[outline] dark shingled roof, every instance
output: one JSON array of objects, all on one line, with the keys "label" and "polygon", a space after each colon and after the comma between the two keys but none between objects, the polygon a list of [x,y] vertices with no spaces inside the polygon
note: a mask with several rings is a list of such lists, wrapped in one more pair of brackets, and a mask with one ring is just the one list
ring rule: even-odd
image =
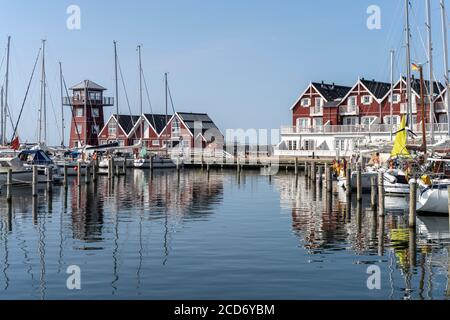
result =
[{"label": "dark shingled roof", "polygon": [[332,84],[328,84],[321,82],[323,83],[312,83],[312,84],[328,102],[343,98],[351,89],[351,87],[344,86]]},{"label": "dark shingled roof", "polygon": [[[420,94],[420,79],[415,78],[411,78],[411,84],[412,90],[413,90],[418,94]],[[434,93],[436,94],[440,94],[445,88],[440,82],[435,81],[434,84]],[[425,95],[428,91],[430,81],[428,80],[424,80],[424,83],[425,87],[424,89]],[[402,77],[405,81],[406,83],[406,77]]]},{"label": "dark shingled roof", "polygon": [[160,114],[144,114],[145,117],[150,124],[151,124],[158,134],[160,134],[165,127],[167,123],[172,117],[172,115],[167,115],[167,122],[166,119],[166,115]]},{"label": "dark shingled roof", "polygon": [[381,82],[373,80],[367,80],[363,79],[361,79],[361,83],[378,99],[380,99],[384,97],[390,90],[391,85],[389,83]]},{"label": "dark shingled roof", "polygon": [[[119,124],[128,136],[129,132],[130,133],[134,126],[137,122],[139,120],[140,116],[134,115],[119,115]],[[117,119],[117,114],[114,114],[114,118]]]},{"label": "dark shingled roof", "polygon": [[183,121],[190,131],[194,134],[194,130],[195,122],[201,122],[202,130],[202,134],[206,132],[207,130],[211,129],[215,129],[219,130],[212,120],[211,119],[206,113],[193,113],[177,112],[178,115]]}]

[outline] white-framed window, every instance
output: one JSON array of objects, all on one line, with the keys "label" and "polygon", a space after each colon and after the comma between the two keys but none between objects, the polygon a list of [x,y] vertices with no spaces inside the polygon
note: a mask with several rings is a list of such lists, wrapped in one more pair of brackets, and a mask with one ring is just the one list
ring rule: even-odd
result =
[{"label": "white-framed window", "polygon": [[77,132],[77,134],[81,134],[83,129],[83,128],[82,124],[77,124],[76,126],[77,130],[76,128]]},{"label": "white-framed window", "polygon": [[365,116],[361,118],[361,124],[364,125],[369,125],[373,124],[377,122],[378,117],[374,116]]},{"label": "white-framed window", "polygon": [[85,110],[81,107],[77,107],[76,109],[75,107],[75,116],[78,117],[83,117],[84,111]]},{"label": "white-framed window", "polygon": [[99,108],[95,107],[91,108],[91,111],[92,117],[99,117],[100,115]]},{"label": "white-framed window", "polygon": [[309,98],[303,98],[300,103],[302,107],[309,107],[311,104],[311,99]]},{"label": "white-framed window", "polygon": [[114,121],[110,121],[110,123],[108,125],[108,132],[109,136],[115,136],[117,133],[117,125]]},{"label": "white-framed window", "polygon": [[313,121],[313,125],[314,127],[318,127],[323,126],[323,119],[321,118],[314,118]]},{"label": "white-framed window", "polygon": [[315,107],[322,107],[323,105],[323,99],[321,98],[315,98]]},{"label": "white-framed window", "polygon": [[310,125],[310,118],[299,118],[295,121],[297,122],[297,127],[302,128],[309,127]]},{"label": "white-framed window", "polygon": [[343,124],[346,125],[355,125],[359,124],[359,120],[358,117],[344,117],[343,120]]},{"label": "white-framed window", "polygon": [[175,117],[173,121],[172,120],[172,125],[171,127],[172,131],[172,135],[178,135],[180,132],[180,124],[179,120]]},{"label": "white-framed window", "polygon": [[372,97],[369,95],[366,95],[362,96],[362,104],[366,105],[370,105],[372,102]]},{"label": "white-framed window", "polygon": [[385,124],[392,125],[396,125],[400,124],[400,116],[396,115],[393,115],[392,118],[392,122],[390,115],[389,116],[385,116],[383,117],[383,121]]},{"label": "white-framed window", "polygon": [[309,140],[305,139],[304,142],[304,149],[307,150],[314,150],[314,142],[316,141],[312,140]]},{"label": "white-framed window", "polygon": [[441,123],[447,123],[447,114],[440,114],[438,118],[438,122]]},{"label": "white-framed window", "polygon": [[159,146],[160,145],[160,141],[158,140],[152,140],[152,146]]},{"label": "white-framed window", "polygon": [[336,150],[345,151],[346,141],[345,139],[335,139],[335,148]]},{"label": "white-framed window", "polygon": [[293,149],[293,150],[297,150],[297,142],[295,139],[293,142],[293,147],[292,145]]},{"label": "white-framed window", "polygon": [[[401,102],[401,95],[399,94],[393,94],[393,103],[396,104]],[[391,102],[391,97],[389,94],[389,98],[388,102]]]},{"label": "white-framed window", "polygon": [[350,96],[348,99],[348,106],[355,107],[357,106],[357,97],[355,96]]}]

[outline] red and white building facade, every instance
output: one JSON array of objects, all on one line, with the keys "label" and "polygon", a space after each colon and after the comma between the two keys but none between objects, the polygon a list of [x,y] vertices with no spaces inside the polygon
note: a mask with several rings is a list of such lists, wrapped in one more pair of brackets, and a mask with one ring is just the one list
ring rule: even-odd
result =
[{"label": "red and white building facade", "polygon": [[[312,156],[310,155],[323,156],[350,155],[359,145],[370,142],[383,141],[391,141],[392,133],[396,132],[402,116],[407,114],[406,87],[406,81],[403,76],[393,86],[393,101],[391,105],[391,87],[388,83],[360,78],[352,87],[332,84],[311,82],[307,88],[303,91],[291,108],[292,114],[292,125],[281,127],[280,142],[275,150],[275,155],[282,156]],[[435,82],[433,91],[435,140],[447,136],[447,112],[444,99],[446,90],[442,84]],[[412,78],[411,83],[412,93],[413,129],[416,133],[421,132],[420,87],[420,80]],[[425,105],[425,115],[427,131],[430,130],[429,94],[426,94]],[[425,92],[429,92],[429,82],[425,81]]]}]

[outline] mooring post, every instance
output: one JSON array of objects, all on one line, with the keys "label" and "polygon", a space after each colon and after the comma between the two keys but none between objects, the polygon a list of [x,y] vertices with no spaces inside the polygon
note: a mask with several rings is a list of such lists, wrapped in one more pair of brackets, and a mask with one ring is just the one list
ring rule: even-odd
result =
[{"label": "mooring post", "polygon": [[351,196],[352,186],[352,171],[350,166],[349,165],[346,169],[346,193],[347,197],[349,197]]},{"label": "mooring post", "polygon": [[[449,228],[450,226],[450,186],[447,187],[448,191],[448,201],[449,217]],[[449,270],[449,276],[450,274],[450,269]],[[450,264],[450,260],[449,258],[449,262]],[[450,287],[449,290],[450,292]],[[450,268],[450,266],[448,267]]]},{"label": "mooring post", "polygon": [[409,182],[410,190],[409,213],[409,227],[411,228],[415,228],[416,226],[416,211],[417,191],[417,183],[415,179],[413,178],[412,180],[411,178]]},{"label": "mooring post", "polygon": [[359,163],[356,165],[357,169],[357,201],[362,201],[362,171],[361,166]]},{"label": "mooring post", "polygon": [[114,175],[118,177],[120,174],[120,168],[119,164],[116,164],[115,167],[115,174]]},{"label": "mooring post", "polygon": [[295,158],[294,167],[295,175],[298,176],[298,159],[297,157]]},{"label": "mooring post", "polygon": [[332,185],[332,168],[329,166],[327,166],[326,183],[326,187],[328,192],[331,193],[333,188]]},{"label": "mooring post", "polygon": [[122,170],[124,171],[122,172],[125,177],[127,174],[127,157],[124,157],[124,161]]},{"label": "mooring post", "polygon": [[385,212],[385,199],[384,180],[384,174],[383,172],[379,172],[378,175],[378,200],[379,216],[384,216]]},{"label": "mooring post", "polygon": [[318,178],[319,186],[322,186],[323,182],[323,166],[319,166],[318,169]]},{"label": "mooring post", "polygon": [[77,185],[79,186],[81,185],[82,169],[81,164],[79,161],[77,164]]},{"label": "mooring post", "polygon": [[305,177],[308,177],[308,172],[307,169],[308,171],[308,166],[307,162],[304,162],[304,173]]},{"label": "mooring post", "polygon": [[85,169],[85,184],[90,184],[91,172],[90,168],[90,164],[87,163]]},{"label": "mooring post", "polygon": [[68,169],[67,164],[64,164],[64,171],[63,169],[64,180],[63,182],[66,189],[68,186]]},{"label": "mooring post", "polygon": [[111,157],[108,161],[108,179],[112,179],[113,173],[113,160]]},{"label": "mooring post", "polygon": [[314,160],[311,165],[311,180],[315,183],[317,178],[316,171],[316,164]]},{"label": "mooring post", "polygon": [[374,177],[372,177],[371,180],[371,205],[372,209],[375,209],[377,206],[377,179]]},{"label": "mooring post", "polygon": [[51,166],[47,166],[46,168],[47,178],[47,192],[51,192],[52,191],[53,175],[52,168]]},{"label": "mooring post", "polygon": [[37,185],[38,183],[38,169],[36,165],[33,165],[32,177],[32,195],[33,197],[37,197],[38,195]]},{"label": "mooring post", "polygon": [[11,202],[12,200],[12,181],[13,183],[12,176],[12,168],[8,168],[7,175],[7,193],[6,198],[7,196],[7,202]]},{"label": "mooring post", "polygon": [[96,160],[93,164],[93,168],[92,173],[93,182],[96,183],[98,178],[98,168]]}]

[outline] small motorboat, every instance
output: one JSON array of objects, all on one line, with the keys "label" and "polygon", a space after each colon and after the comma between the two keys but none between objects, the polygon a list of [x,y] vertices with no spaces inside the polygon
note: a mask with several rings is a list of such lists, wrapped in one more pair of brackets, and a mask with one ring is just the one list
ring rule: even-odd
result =
[{"label": "small motorboat", "polygon": [[33,166],[36,166],[38,171],[38,183],[47,182],[47,170],[52,170],[52,176],[53,182],[59,183],[63,181],[63,177],[62,176],[59,168],[47,154],[43,150],[39,149],[33,149],[29,150],[23,150],[19,152],[18,158],[22,163],[24,167],[31,171]]},{"label": "small motorboat", "polygon": [[7,181],[7,175],[9,170],[12,169],[12,184],[31,184],[32,180],[32,171],[28,168],[25,167],[18,157],[14,156],[10,156],[0,155],[0,189],[2,185],[6,185]]},{"label": "small motorboat", "polygon": [[141,169],[148,169],[152,166],[153,169],[163,169],[176,168],[176,165],[173,160],[169,157],[163,157],[159,155],[157,155],[152,157],[152,159],[148,158],[139,158],[134,160],[134,168]]},{"label": "small motorboat", "polygon": [[406,175],[404,171],[399,169],[388,169],[384,174],[384,187],[386,195],[397,196],[404,196],[409,195],[409,183]]}]

